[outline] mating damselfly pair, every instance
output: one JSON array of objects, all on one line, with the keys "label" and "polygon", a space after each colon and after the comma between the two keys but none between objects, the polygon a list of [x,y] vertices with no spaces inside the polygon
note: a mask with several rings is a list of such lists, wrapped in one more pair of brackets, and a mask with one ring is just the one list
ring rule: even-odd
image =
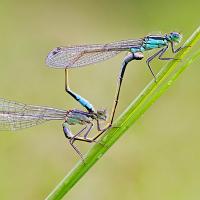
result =
[{"label": "mating damselfly pair", "polygon": [[[181,35],[175,31],[164,35],[148,35],[142,38],[138,39],[124,40],[122,41],[105,44],[81,45],[65,47],[58,47],[52,50],[48,55],[46,59],[46,64],[50,67],[65,69],[65,90],[77,101],[84,107],[87,109],[87,112],[75,109],[69,110],[68,111],[44,106],[36,106],[19,103],[3,99],[0,99],[0,130],[14,130],[31,127],[32,126],[37,125],[46,121],[55,120],[63,120],[63,130],[66,137],[68,138],[71,145],[80,156],[83,159],[82,155],[78,149],[74,144],[76,140],[88,142],[96,142],[96,139],[100,137],[108,128],[112,126],[113,121],[119,98],[120,91],[124,74],[126,69],[127,64],[133,60],[140,60],[144,58],[143,52],[151,49],[162,48],[160,50],[146,60],[148,66],[155,79],[157,79],[149,63],[157,56],[160,60],[172,60],[175,58],[168,58],[162,57],[170,45],[174,54],[183,48],[182,46],[175,50],[174,45],[181,41]],[[73,68],[80,67],[99,62],[110,58],[124,51],[130,52],[123,60],[118,80],[118,86],[116,91],[116,95],[114,99],[113,107],[108,124],[103,128],[100,127],[100,121],[105,121],[107,117],[105,110],[96,111],[90,102],[74,92],[69,88],[68,77],[68,69]],[[85,126],[77,133],[73,134],[68,127],[68,125],[75,125],[80,124]],[[93,121],[96,121],[98,134],[92,138],[88,136],[94,124]]]}]

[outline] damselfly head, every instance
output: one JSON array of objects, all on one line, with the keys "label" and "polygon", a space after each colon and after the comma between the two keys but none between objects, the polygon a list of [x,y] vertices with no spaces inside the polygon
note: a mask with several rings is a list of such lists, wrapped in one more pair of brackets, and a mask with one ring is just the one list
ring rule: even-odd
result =
[{"label": "damselfly head", "polygon": [[168,39],[173,42],[180,43],[182,38],[182,35],[180,33],[176,32],[172,32],[168,35]]},{"label": "damselfly head", "polygon": [[105,109],[101,109],[103,110],[97,110],[96,115],[97,113],[97,118],[101,120],[106,121],[108,116],[107,110]]}]

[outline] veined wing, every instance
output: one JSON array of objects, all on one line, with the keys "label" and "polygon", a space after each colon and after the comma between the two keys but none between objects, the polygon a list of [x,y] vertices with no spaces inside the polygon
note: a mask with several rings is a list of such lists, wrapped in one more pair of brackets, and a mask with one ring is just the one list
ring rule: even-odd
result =
[{"label": "veined wing", "polygon": [[7,100],[2,98],[0,98],[0,130],[10,130],[14,131],[14,130],[26,128],[37,125],[46,121],[51,120],[63,120],[66,115],[66,111],[58,109],[48,107],[29,105],[25,104]]},{"label": "veined wing", "polygon": [[49,53],[46,59],[46,63],[49,67],[60,68],[70,68],[83,66],[95,63],[106,60],[116,55],[122,51],[129,51],[131,47],[138,47],[142,45],[143,41],[143,39],[140,39],[136,40],[126,40],[105,44],[80,45],[65,47],[58,47],[49,52]]}]

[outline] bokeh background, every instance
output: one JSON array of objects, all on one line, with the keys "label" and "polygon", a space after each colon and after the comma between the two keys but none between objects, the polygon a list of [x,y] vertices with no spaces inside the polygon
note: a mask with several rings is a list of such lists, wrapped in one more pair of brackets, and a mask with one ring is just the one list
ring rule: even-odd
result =
[{"label": "bokeh background", "polygon": [[[184,41],[199,25],[199,13],[200,5],[199,0],[181,1],[153,1],[137,0],[112,1],[93,1],[89,0],[81,1],[37,1],[9,1],[2,0],[0,4],[0,93],[0,97],[30,104],[44,105],[66,109],[81,108],[78,104],[64,92],[64,75],[63,70],[50,69],[45,64],[45,58],[48,52],[56,46],[63,45],[110,42],[123,39],[138,38],[150,33],[180,31],[184,34]],[[192,64],[178,80],[144,115],[107,153],[80,181],[64,198],[72,200],[101,200],[119,199],[150,200],[195,200],[200,198],[200,125],[199,120],[200,106],[199,61]],[[66,140],[62,131],[61,122],[50,122],[43,125],[19,131],[14,134],[7,132],[1,132],[0,137],[0,199],[4,200],[17,199],[25,199],[34,200],[44,199],[55,186],[70,170],[79,159]],[[116,80],[124,53],[108,61],[97,64],[93,66],[70,71],[71,88],[91,101],[98,108],[106,108],[110,111],[115,90]],[[128,67],[117,112],[117,116],[123,111],[152,78],[146,66],[145,59],[139,62],[131,63]],[[160,61],[154,61],[153,67],[156,73],[164,63]],[[89,145],[78,143],[82,152],[87,152]],[[146,57],[154,52],[145,53]]]}]

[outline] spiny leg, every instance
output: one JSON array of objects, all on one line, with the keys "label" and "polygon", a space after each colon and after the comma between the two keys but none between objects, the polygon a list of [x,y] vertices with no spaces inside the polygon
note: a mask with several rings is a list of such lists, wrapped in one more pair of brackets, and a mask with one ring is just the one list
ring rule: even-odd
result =
[{"label": "spiny leg", "polygon": [[[64,122],[63,125],[63,131],[65,135],[66,138],[72,141],[76,141],[76,140],[90,143],[94,141],[92,139],[87,137],[93,126],[93,123],[91,122],[89,123],[90,125],[88,129],[86,128],[89,126],[85,125],[78,133],[74,134],[72,134],[72,133],[68,127],[68,126],[67,122]],[[80,137],[81,133],[83,133],[85,129],[87,129],[85,134],[83,135],[85,136],[81,136]]]},{"label": "spiny leg", "polygon": [[85,161],[83,155],[79,150],[73,143],[75,142],[73,141],[71,142],[70,143],[70,144],[72,147],[76,152],[79,156],[84,164],[85,164]]},{"label": "spiny leg", "polygon": [[[147,59],[146,62],[149,68],[151,73],[153,76],[155,80],[156,83],[156,77],[150,65],[150,63],[154,58],[158,56],[158,59],[163,60],[179,60],[181,59],[171,58],[172,57],[168,58],[170,57],[166,58],[162,57],[168,48],[168,44],[166,47],[162,49],[157,52],[152,56]],[[179,47],[179,48],[175,50],[174,47],[174,43],[171,43],[172,48],[172,52],[175,53],[176,53],[182,49],[182,47]]]},{"label": "spiny leg", "polygon": [[[75,141],[78,140],[84,141],[90,143],[94,142],[99,144],[103,145],[102,143],[92,140],[94,139],[88,138],[88,134],[89,134],[93,126],[93,124],[94,123],[90,122],[90,125],[88,129],[87,129],[87,125],[76,134],[70,139],[69,138],[69,142],[70,144],[80,157],[82,159],[83,163],[85,163],[83,155],[80,151],[74,144]],[[88,130],[86,132],[83,137],[80,137],[80,134],[86,129]]]},{"label": "spiny leg", "polygon": [[85,133],[83,137],[85,137],[83,138],[88,140],[89,139],[90,141],[90,138],[88,138],[88,134],[89,134],[93,126],[93,124],[94,123],[90,122],[90,125],[88,129]]},{"label": "spiny leg", "polygon": [[87,100],[82,97],[71,90],[70,89],[68,79],[69,81],[68,74],[68,69],[65,68],[65,91],[69,94],[84,107],[89,111],[87,112],[93,112],[95,111],[93,105]]},{"label": "spiny leg", "polygon": [[[78,131],[78,133],[75,134],[75,135],[70,138],[71,141],[75,141],[76,139],[80,138],[79,136],[80,136],[80,135],[84,130],[87,129],[87,125],[84,126],[84,128],[81,129],[80,131]],[[82,137],[81,138],[82,138]]]},{"label": "spiny leg", "polygon": [[67,125],[64,121],[63,126],[63,130],[65,137],[69,139],[69,142],[72,147],[76,152],[84,163],[84,159],[82,154],[77,147],[73,144],[75,140],[81,139],[79,140],[84,141],[85,141],[84,139],[80,137],[79,139],[78,135],[79,135],[88,127],[86,126],[77,133],[78,134],[73,135],[68,127],[65,125]]},{"label": "spiny leg", "polygon": [[180,47],[176,49],[175,50],[174,44],[175,43],[171,42],[171,48],[173,53],[176,53],[185,48],[191,47],[189,46]]},{"label": "spiny leg", "polygon": [[[90,125],[88,129],[87,129],[87,125],[84,125],[86,126],[82,129],[69,140],[69,142],[70,144],[81,158],[83,162],[84,163],[85,163],[83,155],[80,151],[74,144],[75,141],[81,139],[81,141],[89,142],[90,143],[94,141],[89,138],[87,138],[87,137],[93,126],[93,123],[90,123]],[[88,130],[86,132],[83,137],[80,137],[80,134],[86,129]]]},{"label": "spiny leg", "polygon": [[160,50],[146,60],[146,62],[150,71],[153,76],[155,80],[156,83],[156,77],[150,65],[150,62],[156,57],[164,51],[165,52],[167,50],[168,46],[166,46],[166,47]]},{"label": "spiny leg", "polygon": [[74,143],[76,139],[87,127],[86,125],[83,129],[82,129],[70,139],[69,138],[69,142],[72,147],[80,157],[84,163],[85,163],[83,155],[80,151],[74,144]]},{"label": "spiny leg", "polygon": [[[88,138],[88,134],[89,134],[93,126],[93,123],[91,122],[89,123],[90,125],[88,129],[86,128],[88,127],[87,124],[79,131],[77,132],[79,133],[73,134],[72,133],[68,127],[68,126],[67,122],[64,122],[63,125],[63,131],[65,135],[65,137],[69,139],[69,142],[70,144],[75,150],[80,157],[83,158],[82,154],[81,153],[78,149],[74,144],[74,142],[78,140],[81,141],[87,142],[90,143],[94,142],[98,143],[100,143],[95,141],[91,138]],[[81,136],[80,135],[85,131],[86,129],[86,131],[83,137]]]},{"label": "spiny leg", "polygon": [[[173,53],[176,53],[185,48],[191,47],[189,46],[180,47],[176,49],[175,50],[174,43],[173,42],[169,43],[171,44],[171,48]],[[182,59],[176,58],[163,58],[162,55],[163,55],[165,51],[163,52],[159,55],[159,59],[162,60],[180,60]]]},{"label": "spiny leg", "polygon": [[[104,146],[105,145],[100,142],[93,140],[93,138],[88,138],[88,135],[93,127],[94,124],[91,122],[90,121],[90,125],[88,129],[84,135],[83,137],[86,141],[90,143],[95,142],[96,143]],[[97,127],[97,129],[98,129],[98,128]]]},{"label": "spiny leg", "polygon": [[[167,57],[162,57],[166,51],[167,49],[168,48],[164,48],[163,51],[161,51],[160,55],[157,57],[161,60],[181,60],[179,59],[178,59],[170,57],[171,58]],[[167,45],[167,47],[168,47],[168,46]]]}]

